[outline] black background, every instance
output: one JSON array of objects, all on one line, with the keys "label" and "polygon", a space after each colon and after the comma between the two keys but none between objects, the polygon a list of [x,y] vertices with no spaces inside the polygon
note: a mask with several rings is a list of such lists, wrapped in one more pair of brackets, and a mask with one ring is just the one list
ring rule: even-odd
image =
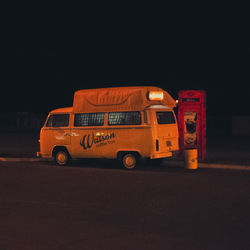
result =
[{"label": "black background", "polygon": [[78,89],[136,85],[155,85],[164,88],[176,99],[179,90],[186,89],[201,89],[207,91],[207,106],[208,114],[227,115],[250,114],[248,102],[250,98],[249,90],[249,60],[250,46],[248,34],[249,30],[249,20],[248,15],[250,4],[246,3],[236,5],[227,3],[215,4],[193,4],[187,3],[174,6],[140,3],[135,4],[123,3],[118,4],[96,3],[92,6],[88,5],[24,6],[12,6],[1,9],[5,12],[2,18],[0,58],[0,69],[1,95],[0,106],[1,112],[20,111],[37,112],[47,112],[52,109],[72,105],[74,91]]}]

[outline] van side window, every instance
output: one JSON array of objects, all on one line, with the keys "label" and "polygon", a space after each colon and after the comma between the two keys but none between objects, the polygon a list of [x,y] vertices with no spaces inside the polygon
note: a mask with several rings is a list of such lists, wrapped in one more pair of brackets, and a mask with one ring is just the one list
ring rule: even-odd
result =
[{"label": "van side window", "polygon": [[141,113],[138,111],[132,111],[128,112],[110,112],[108,116],[108,125],[140,125],[141,123]]},{"label": "van side window", "polygon": [[46,127],[67,127],[69,124],[69,114],[53,114],[52,116],[51,114],[46,124]]},{"label": "van side window", "polygon": [[176,123],[175,118],[173,114],[173,112],[169,111],[167,112],[156,112],[156,113],[158,124],[174,124]]},{"label": "van side window", "polygon": [[105,113],[81,113],[79,114],[75,114],[74,125],[74,126],[78,127],[85,126],[102,126],[104,125],[104,121]]}]

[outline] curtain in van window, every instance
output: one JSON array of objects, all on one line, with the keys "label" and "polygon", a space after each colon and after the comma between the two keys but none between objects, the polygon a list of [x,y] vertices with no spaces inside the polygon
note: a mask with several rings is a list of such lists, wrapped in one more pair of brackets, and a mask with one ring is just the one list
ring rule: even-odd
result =
[{"label": "curtain in van window", "polygon": [[108,125],[140,125],[141,123],[141,113],[138,111],[131,111],[127,112],[110,112],[108,118]]},{"label": "curtain in van window", "polygon": [[78,127],[79,126],[103,126],[104,124],[104,119],[105,113],[83,113],[79,114],[75,114],[74,125],[74,126]]}]

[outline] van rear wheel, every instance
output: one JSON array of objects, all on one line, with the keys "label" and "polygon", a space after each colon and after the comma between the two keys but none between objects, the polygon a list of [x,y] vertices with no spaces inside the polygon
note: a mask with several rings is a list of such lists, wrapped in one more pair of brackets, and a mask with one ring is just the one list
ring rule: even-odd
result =
[{"label": "van rear wheel", "polygon": [[136,155],[132,153],[125,153],[122,157],[121,159],[122,163],[125,168],[130,170],[135,168],[136,167],[137,159]]},{"label": "van rear wheel", "polygon": [[59,150],[55,155],[55,160],[58,165],[63,166],[67,165],[69,163],[70,157],[68,153],[64,150]]}]

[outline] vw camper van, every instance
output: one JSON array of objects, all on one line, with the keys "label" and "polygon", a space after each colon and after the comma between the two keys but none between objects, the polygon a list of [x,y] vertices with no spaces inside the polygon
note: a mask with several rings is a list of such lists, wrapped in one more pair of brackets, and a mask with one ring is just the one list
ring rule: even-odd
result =
[{"label": "vw camper van", "polygon": [[50,112],[40,133],[40,156],[44,158],[54,158],[57,164],[62,165],[67,165],[71,159],[78,158],[101,158],[118,159],[126,169],[133,169],[136,165],[139,158],[157,159],[162,158],[171,157],[174,151],[179,151],[177,121],[173,109],[176,104],[175,100],[163,89],[156,87],[141,86],[139,87],[122,87],[95,89],[81,90],[75,92],[74,97],[73,106],[54,110]]}]

